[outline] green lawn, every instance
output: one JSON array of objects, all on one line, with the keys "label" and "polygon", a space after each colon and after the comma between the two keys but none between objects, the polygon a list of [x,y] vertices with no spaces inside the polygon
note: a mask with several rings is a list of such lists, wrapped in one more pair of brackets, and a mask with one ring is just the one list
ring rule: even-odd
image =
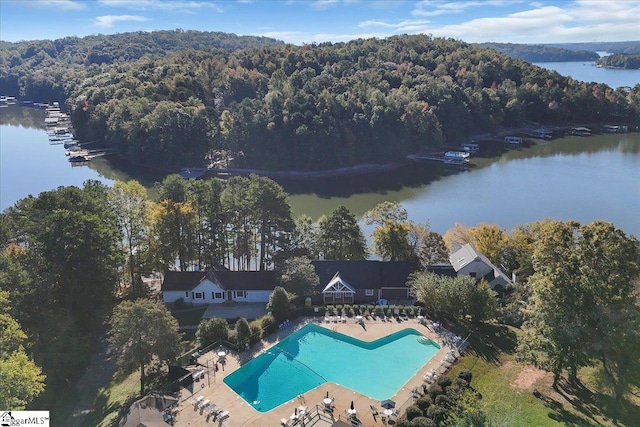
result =
[{"label": "green lawn", "polygon": [[[482,396],[481,403],[495,426],[503,427],[512,426],[598,426],[605,425],[628,426],[637,426],[640,419],[640,399],[633,395],[619,401],[603,390],[598,390],[593,378],[597,369],[591,368],[580,371],[579,376],[581,383],[572,386],[563,380],[556,391],[551,386],[551,375],[517,362],[515,356],[518,329],[486,325],[474,330],[469,339],[473,347],[454,367],[452,376],[462,369],[470,369],[473,373],[472,385]],[[461,334],[471,332],[462,326],[457,332]],[[538,392],[536,397],[534,390]]]}]

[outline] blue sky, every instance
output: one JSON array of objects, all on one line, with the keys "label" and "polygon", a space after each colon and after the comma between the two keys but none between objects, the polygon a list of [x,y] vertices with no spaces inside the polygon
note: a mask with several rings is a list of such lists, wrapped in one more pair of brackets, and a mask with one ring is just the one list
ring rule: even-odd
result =
[{"label": "blue sky", "polygon": [[475,42],[543,43],[640,40],[640,0],[591,0],[571,1],[549,0],[526,1],[508,0],[462,0],[458,1],[416,0],[201,0],[0,0],[0,40],[9,41],[61,38],[71,36],[174,29],[229,32],[241,35],[262,35],[297,44],[328,41],[337,42],[370,37],[384,38],[396,34],[423,33]]}]

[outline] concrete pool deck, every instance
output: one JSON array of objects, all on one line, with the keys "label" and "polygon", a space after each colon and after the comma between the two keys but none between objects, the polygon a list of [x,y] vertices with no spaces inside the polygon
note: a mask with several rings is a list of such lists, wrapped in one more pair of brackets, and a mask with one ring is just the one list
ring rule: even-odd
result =
[{"label": "concrete pool deck", "polygon": [[[325,383],[267,412],[258,412],[233,390],[223,382],[224,378],[256,355],[274,345],[310,321],[329,329],[366,341],[372,341],[406,328],[413,328],[442,346],[438,351],[391,399],[395,401],[397,409],[410,399],[414,388],[422,389],[424,374],[432,370],[438,370],[442,362],[451,349],[433,329],[413,318],[403,322],[391,321],[365,321],[365,328],[352,318],[345,323],[337,323],[317,322],[317,319],[302,319],[268,337],[245,352],[237,354],[232,352],[226,355],[224,364],[218,363],[219,370],[215,373],[215,364],[219,360],[216,349],[198,357],[199,363],[209,368],[201,381],[193,383],[193,391],[182,389],[174,425],[178,427],[187,426],[210,426],[214,425],[231,427],[250,426],[248,427],[280,426],[282,419],[289,420],[299,406],[307,406],[307,412],[315,413],[316,404],[322,416],[316,416],[304,425],[311,426],[324,426],[331,425],[331,414],[323,411],[323,400],[328,392],[330,397],[334,399],[333,418],[347,420],[348,416],[346,412],[352,401],[363,426],[383,426],[381,401],[375,400],[334,383]],[[199,396],[216,405],[216,409],[228,411],[230,415],[222,422],[207,417],[206,413],[194,409],[194,402]],[[384,381],[384,372],[371,372],[371,381]],[[370,406],[376,407],[380,413],[374,420]]]}]

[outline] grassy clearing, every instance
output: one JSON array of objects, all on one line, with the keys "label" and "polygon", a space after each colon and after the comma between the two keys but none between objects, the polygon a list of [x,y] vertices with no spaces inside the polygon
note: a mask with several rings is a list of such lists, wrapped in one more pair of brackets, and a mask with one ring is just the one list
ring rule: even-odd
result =
[{"label": "grassy clearing", "polygon": [[94,409],[90,415],[85,420],[85,425],[91,425],[99,427],[104,427],[108,426],[110,422],[116,418],[122,405],[132,398],[139,394],[140,382],[140,375],[138,371],[132,374],[122,378],[118,378],[118,376],[111,380],[107,386],[101,390],[96,401]]},{"label": "grassy clearing", "polygon": [[481,403],[496,426],[599,426],[604,425],[627,426],[638,426],[637,422],[640,418],[640,398],[632,394],[621,400],[614,399],[608,392],[598,385],[598,368],[587,368],[579,372],[579,384],[570,384],[566,381],[561,381],[557,389],[552,388],[552,375],[527,365],[520,364],[515,359],[515,351],[519,330],[514,328],[485,325],[473,330],[462,327],[455,328],[459,334],[473,332],[469,339],[474,349],[464,356],[455,367],[453,374],[462,369],[470,369],[473,373],[472,385],[482,396]]}]

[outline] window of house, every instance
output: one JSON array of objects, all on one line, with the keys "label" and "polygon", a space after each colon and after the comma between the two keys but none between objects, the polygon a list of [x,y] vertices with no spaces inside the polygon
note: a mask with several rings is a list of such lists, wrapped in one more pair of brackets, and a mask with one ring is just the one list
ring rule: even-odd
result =
[{"label": "window of house", "polygon": [[221,292],[214,292],[214,299],[222,299],[223,297],[223,293]]},{"label": "window of house", "polygon": [[470,277],[475,278],[476,278],[476,272],[470,272]]},{"label": "window of house", "polygon": [[365,296],[374,296],[374,289],[365,289]]},{"label": "window of house", "polygon": [[185,297],[188,298],[189,297],[189,293],[187,290],[185,293]]},{"label": "window of house", "polygon": [[238,298],[245,298],[246,296],[246,292],[244,291],[235,291],[235,297]]},{"label": "window of house", "polygon": [[204,292],[196,292],[195,295],[195,299],[204,299]]}]

